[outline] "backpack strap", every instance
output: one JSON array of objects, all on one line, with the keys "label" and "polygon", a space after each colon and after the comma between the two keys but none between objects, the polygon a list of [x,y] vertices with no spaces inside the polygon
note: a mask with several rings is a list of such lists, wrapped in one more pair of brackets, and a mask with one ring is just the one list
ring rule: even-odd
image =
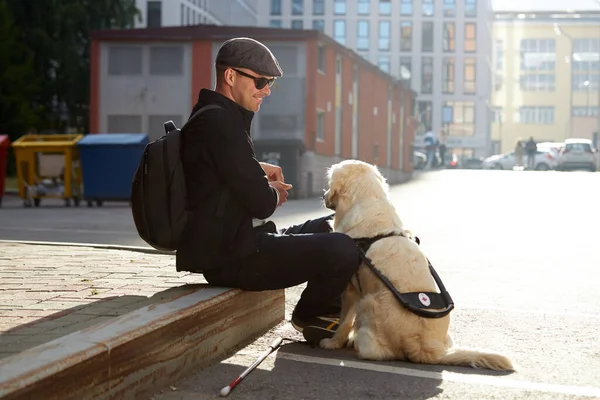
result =
[{"label": "backpack strap", "polygon": [[221,109],[222,107],[218,105],[214,104],[210,104],[202,107],[195,112],[188,120],[181,129],[182,129],[186,126],[193,120],[202,113],[209,110],[214,109]]}]

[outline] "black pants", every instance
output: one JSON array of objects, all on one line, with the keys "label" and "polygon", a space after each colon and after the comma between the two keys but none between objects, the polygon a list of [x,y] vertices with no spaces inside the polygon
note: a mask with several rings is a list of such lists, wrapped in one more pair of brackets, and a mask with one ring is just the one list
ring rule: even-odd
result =
[{"label": "black pants", "polygon": [[[332,232],[327,221],[333,216],[328,216],[286,228],[274,233],[263,233],[258,235],[258,252],[251,256],[231,265],[206,272],[205,277],[210,284],[221,286],[235,287],[250,291],[284,289],[308,282],[294,311],[300,317],[310,317],[337,311],[335,303],[358,267],[360,260],[355,242],[348,235]],[[273,227],[273,222],[267,222]]]}]

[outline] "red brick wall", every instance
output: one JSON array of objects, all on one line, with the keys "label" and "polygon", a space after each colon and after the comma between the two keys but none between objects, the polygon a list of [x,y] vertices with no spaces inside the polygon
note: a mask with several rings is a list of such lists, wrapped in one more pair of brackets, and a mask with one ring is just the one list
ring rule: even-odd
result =
[{"label": "red brick wall", "polygon": [[194,105],[196,104],[199,92],[202,88],[213,89],[211,84],[213,68],[212,51],[212,43],[209,41],[194,41],[192,47],[192,79],[191,104]]}]

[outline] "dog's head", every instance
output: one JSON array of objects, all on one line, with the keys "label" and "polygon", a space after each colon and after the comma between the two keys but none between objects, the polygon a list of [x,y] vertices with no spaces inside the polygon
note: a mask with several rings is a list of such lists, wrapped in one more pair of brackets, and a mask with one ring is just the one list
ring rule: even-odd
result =
[{"label": "dog's head", "polygon": [[329,186],[323,197],[325,205],[328,208],[336,211],[336,215],[344,214],[351,208],[353,204],[366,200],[371,200],[387,196],[389,188],[384,177],[380,173],[376,166],[357,160],[346,160],[331,166],[327,172],[328,182]]}]

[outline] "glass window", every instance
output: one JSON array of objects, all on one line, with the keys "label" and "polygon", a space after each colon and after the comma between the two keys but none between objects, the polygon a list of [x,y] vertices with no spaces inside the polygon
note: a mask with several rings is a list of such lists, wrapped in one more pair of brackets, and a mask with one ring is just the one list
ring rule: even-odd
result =
[{"label": "glass window", "polygon": [[325,25],[324,20],[316,19],[315,18],[312,22],[312,25],[313,29],[320,30],[318,31],[324,32]]},{"label": "glass window", "polygon": [[408,21],[401,21],[400,24],[400,51],[412,51],[412,22]]},{"label": "glass window", "polygon": [[282,21],[280,20],[270,20],[269,25],[272,28],[281,28],[282,26]]},{"label": "glass window", "polygon": [[304,0],[292,0],[292,15],[303,15],[304,13]]},{"label": "glass window", "polygon": [[294,29],[303,29],[303,21],[301,20],[292,20],[291,23],[291,28]]},{"label": "glass window", "polygon": [[527,124],[554,124],[554,107],[550,106],[526,106],[519,108],[519,122]]},{"label": "glass window", "polygon": [[326,72],[326,59],[325,61],[326,55],[326,50],[324,46],[319,44],[318,49],[317,59],[318,65],[318,70],[322,72]]},{"label": "glass window", "polygon": [[338,42],[343,45],[346,43],[346,24],[345,20],[334,20],[334,39]]},{"label": "glass window", "polygon": [[422,24],[422,52],[432,52],[434,44],[434,33],[433,31],[434,27],[434,23],[429,21],[423,21]]},{"label": "glass window", "polygon": [[142,46],[110,46],[108,50],[108,75],[122,75],[126,76],[137,75],[142,75]]},{"label": "glass window", "polygon": [[465,0],[465,16],[468,17],[476,17],[477,15],[477,0]]},{"label": "glass window", "polygon": [[452,121],[448,126],[449,136],[473,136],[475,133],[475,102],[455,101],[447,101],[443,103],[442,114],[445,107],[451,109]]},{"label": "glass window", "polygon": [[400,65],[399,78],[404,82],[405,82],[408,88],[411,88],[412,76],[412,58],[409,56],[401,56],[400,59]]},{"label": "glass window", "polygon": [[316,120],[317,124],[316,135],[316,139],[319,141],[324,141],[325,137],[325,112],[322,110],[317,110],[317,116]]},{"label": "glass window", "polygon": [[389,0],[379,0],[379,15],[386,16],[392,15],[391,14],[391,1]]},{"label": "glass window", "polygon": [[370,1],[371,0],[358,0],[357,9],[357,14],[360,15],[369,15]]},{"label": "glass window", "polygon": [[359,20],[357,23],[357,50],[369,50],[369,20]]},{"label": "glass window", "polygon": [[465,26],[465,40],[464,51],[467,52],[476,52],[476,24],[474,23],[466,23]]},{"label": "glass window", "polygon": [[346,13],[346,0],[334,0],[334,14],[339,15],[345,15]]},{"label": "glass window", "polygon": [[389,51],[390,49],[391,24],[390,21],[379,21],[379,41],[378,46],[379,50]]},{"label": "glass window", "polygon": [[281,0],[271,0],[271,9],[270,14],[273,15],[281,15],[282,13],[282,5]]},{"label": "glass window", "polygon": [[435,6],[434,4],[434,0],[422,0],[422,15],[425,16],[434,16],[434,10]]},{"label": "glass window", "polygon": [[400,8],[400,12],[402,16],[411,16],[413,12],[413,0],[401,0]]},{"label": "glass window", "polygon": [[451,94],[454,93],[455,73],[455,61],[454,57],[444,57],[442,64],[442,89],[443,93]]},{"label": "glass window", "polygon": [[443,0],[443,10],[444,16],[449,17],[454,17],[456,14],[456,0]]},{"label": "glass window", "polygon": [[162,1],[147,1],[147,27],[160,27],[162,23]]},{"label": "glass window", "polygon": [[325,7],[324,0],[313,0],[313,15],[324,15],[325,13]]},{"label": "glass window", "polygon": [[431,94],[433,91],[433,57],[427,56],[422,57],[421,64],[421,94]]},{"label": "glass window", "polygon": [[444,22],[443,29],[443,51],[448,52],[454,52],[455,50],[456,39],[455,30],[455,22]]},{"label": "glass window", "polygon": [[150,61],[149,63],[151,75],[183,75],[183,66],[184,50],[182,46],[152,46],[150,49]]},{"label": "glass window", "polygon": [[475,94],[476,90],[476,59],[472,57],[464,58],[464,65],[463,88],[463,93],[468,94]]},{"label": "glass window", "polygon": [[380,69],[389,74],[390,72],[390,56],[388,55],[379,55],[378,58],[378,65]]}]

